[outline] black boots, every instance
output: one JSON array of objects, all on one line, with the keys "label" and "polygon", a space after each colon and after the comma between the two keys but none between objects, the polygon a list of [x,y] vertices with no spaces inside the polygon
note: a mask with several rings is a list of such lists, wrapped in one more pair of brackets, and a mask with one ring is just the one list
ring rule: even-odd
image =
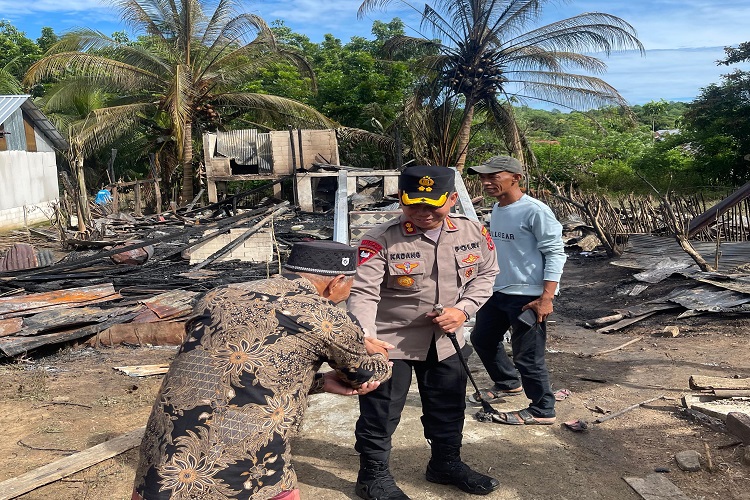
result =
[{"label": "black boots", "polygon": [[430,482],[442,484],[451,484],[468,493],[479,495],[486,495],[498,488],[500,484],[498,480],[491,477],[472,470],[469,466],[462,462],[460,458],[460,445],[453,445],[439,444],[432,442],[432,457],[427,467],[426,478]]},{"label": "black boots", "polygon": [[375,460],[360,456],[360,468],[355,489],[356,495],[365,500],[410,500],[408,496],[397,486],[388,468],[388,462]]}]

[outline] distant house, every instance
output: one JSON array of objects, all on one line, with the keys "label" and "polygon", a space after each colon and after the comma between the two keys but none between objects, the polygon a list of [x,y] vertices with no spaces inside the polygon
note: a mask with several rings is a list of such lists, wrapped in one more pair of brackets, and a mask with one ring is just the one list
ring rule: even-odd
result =
[{"label": "distant house", "polygon": [[680,131],[679,129],[664,129],[660,130],[656,130],[653,134],[656,141],[660,141],[665,139],[667,137],[665,136],[673,135],[677,135],[681,132]]},{"label": "distant house", "polygon": [[52,204],[59,200],[58,175],[55,150],[66,150],[69,146],[61,134],[32,101],[29,95],[0,95],[0,230],[10,229],[48,220],[53,212]]}]

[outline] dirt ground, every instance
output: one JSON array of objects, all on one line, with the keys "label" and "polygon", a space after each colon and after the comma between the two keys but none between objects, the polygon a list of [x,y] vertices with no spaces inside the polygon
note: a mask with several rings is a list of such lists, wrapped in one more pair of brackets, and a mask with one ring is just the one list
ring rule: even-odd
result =
[{"label": "dirt ground", "polygon": [[[674,312],[657,314],[621,332],[606,335],[581,327],[583,321],[611,314],[613,309],[659,297],[684,281],[676,277],[652,286],[636,298],[624,294],[636,283],[629,269],[613,266],[604,258],[571,256],[566,265],[562,289],[549,330],[548,361],[554,390],[568,389],[572,395],[557,403],[558,424],[550,426],[506,426],[473,420],[477,408],[468,407],[462,458],[477,469],[498,477],[502,487],[485,498],[493,500],[580,499],[638,499],[623,477],[644,477],[659,469],[691,499],[750,499],[750,467],[741,461],[746,450],[733,437],[688,420],[679,414],[680,396],[689,392],[689,375],[750,377],[750,317],[708,315],[679,320]],[[162,377],[132,378],[113,370],[113,366],[163,363],[173,359],[174,348],[68,348],[45,357],[35,356],[0,364],[0,482],[144,425]],[[356,399],[324,395],[313,397],[300,435],[292,445],[303,498],[321,500],[356,499],[353,490],[359,460],[353,450],[353,431],[357,413]],[[398,483],[412,499],[447,499],[476,498],[449,487],[428,483],[423,477],[430,450],[421,432],[419,398],[413,389],[395,439],[390,466]],[[135,449],[18,498],[26,499],[129,499],[137,456]],[[584,419],[591,423],[600,415],[587,408],[599,407],[614,412],[658,395],[664,398],[577,433],[561,425],[564,420]],[[674,462],[675,452],[694,449],[703,455],[704,470],[683,473]],[[489,382],[475,354],[468,361],[480,386]],[[520,396],[492,405],[499,410],[519,409],[527,404]],[[617,346],[637,337],[643,338],[624,349],[595,357],[584,356]],[[675,339],[655,335],[667,325],[678,325],[681,333]],[[714,469],[706,470],[707,449]]]}]

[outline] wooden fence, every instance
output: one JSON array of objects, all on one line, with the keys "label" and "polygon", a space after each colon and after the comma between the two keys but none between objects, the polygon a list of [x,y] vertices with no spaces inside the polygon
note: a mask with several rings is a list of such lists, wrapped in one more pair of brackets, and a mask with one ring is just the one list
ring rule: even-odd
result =
[{"label": "wooden fence", "polygon": [[[656,196],[637,196],[632,194],[613,197],[606,197],[596,193],[583,193],[579,191],[568,192],[564,194],[578,202],[598,203],[600,207],[600,220],[603,226],[609,228],[617,228],[615,232],[625,234],[671,234],[667,219],[660,201]],[[750,198],[745,198],[722,215],[712,224],[698,232],[692,239],[700,241],[714,241],[718,238],[722,241],[750,241]],[[677,216],[687,226],[692,219],[703,213],[715,204],[716,200],[706,200],[701,193],[687,196],[670,194],[668,198]],[[531,195],[541,200],[551,208],[560,221],[574,214],[588,223],[586,216],[578,208],[549,191],[539,189],[531,191]],[[472,197],[482,196],[481,184],[476,176],[470,176],[465,179],[466,188]],[[488,199],[487,206],[493,201]]]}]

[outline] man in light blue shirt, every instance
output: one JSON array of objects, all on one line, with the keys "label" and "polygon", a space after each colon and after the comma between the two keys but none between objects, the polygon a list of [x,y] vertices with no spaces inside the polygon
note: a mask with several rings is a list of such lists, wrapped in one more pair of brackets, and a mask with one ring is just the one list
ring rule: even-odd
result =
[{"label": "man in light blue shirt", "polygon": [[[494,383],[493,387],[482,392],[486,400],[525,393],[530,401],[528,408],[517,411],[502,413],[492,419],[496,422],[515,425],[532,424],[548,425],[555,422],[555,399],[549,384],[549,377],[544,356],[546,345],[546,320],[553,310],[553,302],[566,259],[562,237],[562,227],[547,205],[523,193],[518,184],[523,177],[523,166],[517,159],[507,156],[495,156],[482,164],[468,169],[469,174],[479,174],[485,193],[498,199],[491,214],[490,232],[496,248],[500,270],[493,287],[493,296],[477,313],[475,327],[471,335],[471,342]],[[507,328],[511,329],[512,361],[506,353],[502,341]]]}]

